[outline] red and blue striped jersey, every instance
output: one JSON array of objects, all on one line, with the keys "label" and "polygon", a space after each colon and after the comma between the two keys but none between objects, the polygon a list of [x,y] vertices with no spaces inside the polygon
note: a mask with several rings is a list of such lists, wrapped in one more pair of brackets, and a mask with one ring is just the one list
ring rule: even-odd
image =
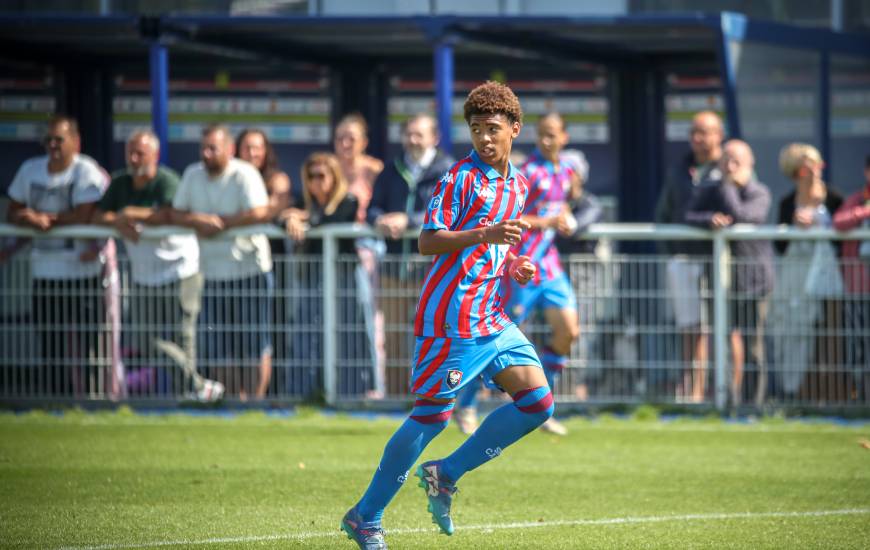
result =
[{"label": "red and blue striped jersey", "polygon": [[[536,149],[522,166],[521,170],[528,180],[529,194],[524,214],[534,216],[549,217],[558,215],[564,209],[571,187],[571,179],[574,175],[574,171],[567,163],[561,162],[558,171],[551,161],[547,160]],[[551,280],[561,275],[563,271],[554,241],[556,234],[555,229],[533,229],[523,233],[521,241],[511,249],[517,256],[524,255],[528,256],[538,269],[530,284]]]},{"label": "red and blue striped jersey", "polygon": [[[427,337],[472,338],[497,334],[513,323],[504,312],[499,287],[509,246],[483,243],[451,253],[436,255],[424,280],[415,320],[415,336]],[[507,178],[502,177],[494,168],[484,163],[473,150],[470,155],[457,163],[446,173],[435,187],[426,212],[422,229],[457,231],[468,230],[520,217],[528,195],[527,183],[521,172],[510,164]]]}]

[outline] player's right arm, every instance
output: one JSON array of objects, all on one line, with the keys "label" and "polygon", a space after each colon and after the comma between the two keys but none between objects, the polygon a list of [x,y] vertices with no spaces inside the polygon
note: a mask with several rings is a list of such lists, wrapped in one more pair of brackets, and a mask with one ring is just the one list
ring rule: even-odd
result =
[{"label": "player's right arm", "polygon": [[467,230],[455,231],[444,229],[425,229],[421,232],[418,242],[418,247],[421,254],[426,255],[434,255],[450,253],[480,244],[513,245],[519,242],[523,231],[529,229],[529,223],[521,219],[502,220],[494,225]]}]

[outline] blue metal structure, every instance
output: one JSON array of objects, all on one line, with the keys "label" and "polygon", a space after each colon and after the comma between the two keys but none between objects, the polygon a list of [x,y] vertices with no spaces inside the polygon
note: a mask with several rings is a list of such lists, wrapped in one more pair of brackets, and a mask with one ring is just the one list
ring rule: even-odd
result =
[{"label": "blue metal structure", "polygon": [[161,163],[169,164],[169,130],[168,107],[169,88],[168,67],[168,53],[166,47],[156,40],[150,44],[149,67],[151,91],[152,128],[162,144],[161,151]]},{"label": "blue metal structure", "polygon": [[454,72],[453,43],[452,38],[443,38],[435,45],[434,54],[435,78],[435,91],[437,118],[438,124],[441,131],[441,147],[449,151],[453,149],[452,132],[452,105]]}]

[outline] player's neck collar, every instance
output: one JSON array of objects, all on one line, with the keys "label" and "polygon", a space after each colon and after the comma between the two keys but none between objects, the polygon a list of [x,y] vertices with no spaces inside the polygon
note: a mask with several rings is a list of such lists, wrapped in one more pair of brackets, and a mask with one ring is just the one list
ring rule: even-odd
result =
[{"label": "player's neck collar", "polygon": [[[475,166],[490,180],[495,180],[503,176],[492,166],[482,161],[476,151],[472,149],[470,156]],[[516,169],[513,164],[509,160],[508,165],[508,172],[506,180],[514,179],[516,175]]]}]

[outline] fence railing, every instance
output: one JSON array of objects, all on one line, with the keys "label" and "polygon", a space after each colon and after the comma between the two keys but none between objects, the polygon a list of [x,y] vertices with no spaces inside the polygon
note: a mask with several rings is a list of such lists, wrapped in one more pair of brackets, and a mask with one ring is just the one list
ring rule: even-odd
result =
[{"label": "fence railing", "polygon": [[[196,390],[188,372],[224,382],[229,400],[261,395],[270,400],[293,401],[321,392],[328,404],[341,407],[375,399],[406,400],[413,341],[413,311],[429,258],[380,255],[369,245],[376,234],[365,225],[335,225],[313,229],[306,238],[323,240],[322,254],[312,256],[290,253],[274,256],[274,289],[208,287],[202,293],[203,308],[223,307],[232,319],[213,326],[204,312],[195,326],[197,350],[187,363],[167,352],[152,356],[146,340],[182,319],[161,311],[164,295],[133,283],[130,264],[121,252],[115,276],[104,269],[100,287],[40,285],[30,277],[26,246],[0,258],[0,401],[139,400],[179,399]],[[840,288],[822,296],[806,286],[806,277],[819,261],[812,253],[777,256],[774,262],[776,286],[770,296],[752,296],[734,289],[730,280],[736,270],[752,268],[752,260],[729,257],[729,244],[737,241],[772,240],[799,243],[870,239],[868,228],[847,233],[768,226],[738,226],[714,232],[679,226],[644,224],[596,224],[581,237],[600,241],[596,254],[569,255],[563,260],[578,299],[582,333],[555,392],[560,403],[595,404],[654,402],[711,405],[720,410],[742,403],[833,408],[870,406],[870,296]],[[0,239],[105,239],[119,236],[110,229],[92,226],[68,226],[43,233],[0,223]],[[619,241],[695,241],[706,243],[710,251],[689,257],[619,253]],[[742,382],[735,382],[735,322],[742,319],[755,322],[737,326],[745,343],[743,356],[751,357],[757,343],[762,351],[746,361]],[[278,240],[286,237],[278,227],[256,226],[227,231],[216,239],[259,233]],[[141,239],[156,240],[191,230],[172,227],[145,228]],[[249,300],[267,301],[273,311],[268,320],[252,321]],[[537,343],[546,343],[547,328],[533,317],[524,328]],[[371,254],[341,253],[340,241],[354,239]],[[223,357],[222,352],[249,348],[269,354],[268,365],[256,352]],[[835,260],[837,268],[867,265],[869,259]],[[760,299],[771,312],[766,319],[757,317]],[[75,309],[103,308],[103,314],[84,315]],[[58,309],[46,318],[35,309],[47,307]],[[210,299],[235,297],[218,307]],[[272,373],[268,383],[259,388],[266,370]],[[144,319],[135,309],[151,311]]]}]

